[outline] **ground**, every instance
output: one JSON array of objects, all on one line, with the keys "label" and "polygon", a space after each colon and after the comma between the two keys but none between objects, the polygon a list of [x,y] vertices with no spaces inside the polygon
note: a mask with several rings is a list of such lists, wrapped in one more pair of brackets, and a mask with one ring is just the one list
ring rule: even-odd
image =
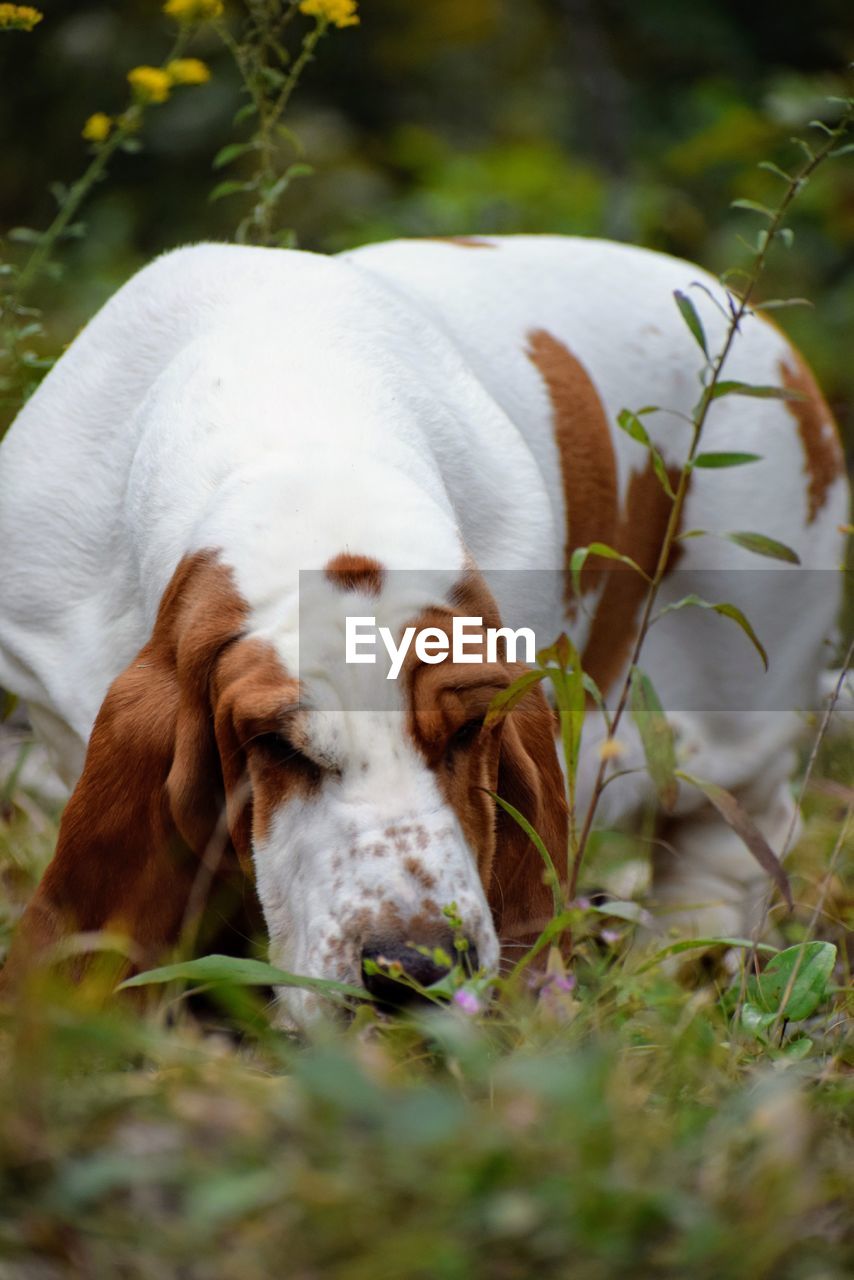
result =
[{"label": "ground", "polygon": [[[851,1205],[851,1051],[845,1041],[850,964],[844,944],[854,839],[838,840],[854,795],[854,744],[839,735],[824,746],[806,798],[807,831],[790,863],[796,915],[774,913],[785,943],[824,937],[840,947],[830,994],[806,1021],[776,1029],[769,1044],[740,1023],[724,971],[700,970],[686,988],[654,965],[642,969],[627,950],[624,924],[585,913],[577,985],[569,993],[550,983],[538,999],[526,982],[504,993],[490,1014],[434,1010],[409,1023],[382,1023],[366,1008],[347,1029],[328,1028],[309,1046],[267,1030],[262,996],[232,987],[191,1012],[176,986],[155,997],[149,1012],[54,987],[36,994],[0,1021],[0,1279],[19,1280],[77,1276],[216,1280],[335,1276],[352,1280],[651,1277],[842,1280],[854,1260]],[[2,947],[53,843],[56,820],[24,791],[0,795],[0,942]],[[588,879],[637,879],[637,842],[601,836]]]}]

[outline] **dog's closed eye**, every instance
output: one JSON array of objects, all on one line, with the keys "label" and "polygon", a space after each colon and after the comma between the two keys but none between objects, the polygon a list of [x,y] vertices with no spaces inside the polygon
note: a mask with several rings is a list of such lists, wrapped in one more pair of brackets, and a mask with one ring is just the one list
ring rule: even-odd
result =
[{"label": "dog's closed eye", "polygon": [[470,718],[454,731],[446,744],[446,755],[469,747],[473,744],[483,727],[484,718],[481,714]]},{"label": "dog's closed eye", "polygon": [[261,751],[270,763],[299,769],[308,776],[319,779],[324,773],[338,773],[338,769],[330,764],[314,758],[303,749],[294,744],[286,735],[278,732],[267,732],[254,738],[251,745]]}]

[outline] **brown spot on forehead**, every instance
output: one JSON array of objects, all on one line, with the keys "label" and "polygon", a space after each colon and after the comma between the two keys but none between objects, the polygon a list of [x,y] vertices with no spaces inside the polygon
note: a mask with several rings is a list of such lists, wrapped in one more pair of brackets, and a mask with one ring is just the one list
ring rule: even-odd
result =
[{"label": "brown spot on forehead", "polygon": [[[583,668],[605,693],[620,675],[629,657],[634,639],[637,614],[647,590],[646,582],[631,569],[614,566],[609,569],[605,585],[594,614],[583,655]],[[671,510],[671,502],[661,485],[649,460],[644,469],[632,475],[629,482],[624,509],[613,544],[620,553],[630,556],[650,577],[656,569]],[[675,488],[679,474],[678,468],[670,467],[667,471],[671,486]],[[681,543],[677,545],[668,565],[668,571],[673,569],[681,552]]]},{"label": "brown spot on forehead", "polygon": [[[565,598],[568,604],[574,595],[568,567],[574,550],[595,541],[612,544],[617,512],[617,469],[607,416],[590,376],[583,366],[564,344],[544,329],[529,333],[527,355],[544,380],[552,406],[554,433],[559,455],[567,524],[565,548]],[[605,570],[606,563],[591,556],[582,573],[583,592],[593,589]]]},{"label": "brown spot on forehead", "polygon": [[781,359],[779,366],[781,379],[787,389],[797,392],[803,398],[785,402],[788,410],[796,420],[805,456],[805,469],[807,477],[807,501],[808,523],[813,523],[826,501],[829,490],[844,470],[844,456],[834,418],[809,368],[796,354],[790,362]]},{"label": "brown spot on forehead", "polygon": [[378,596],[382,588],[384,577],[384,567],[376,560],[367,556],[342,552],[329,561],[325,568],[325,575],[335,586],[344,591],[359,591]]}]

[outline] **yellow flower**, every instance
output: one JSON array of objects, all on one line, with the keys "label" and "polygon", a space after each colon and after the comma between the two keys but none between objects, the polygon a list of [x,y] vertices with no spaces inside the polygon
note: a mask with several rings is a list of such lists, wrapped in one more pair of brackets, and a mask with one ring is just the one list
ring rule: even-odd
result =
[{"label": "yellow flower", "polygon": [[215,19],[223,14],[223,5],[222,0],[167,0],[163,7],[163,12],[180,22],[191,22]]},{"label": "yellow flower", "polygon": [[598,749],[598,754],[601,761],[608,761],[618,759],[624,755],[627,749],[624,743],[616,739],[611,738],[606,740],[601,743]]},{"label": "yellow flower", "polygon": [[30,6],[24,6],[8,3],[0,3],[0,28],[15,29],[30,31],[42,20],[44,15],[38,10]]},{"label": "yellow flower", "polygon": [[167,100],[172,83],[168,74],[161,69],[144,65],[132,69],[128,74],[127,78],[138,101],[145,103],[161,103]]},{"label": "yellow flower", "polygon": [[180,85],[195,85],[207,82],[210,78],[210,70],[204,62],[196,58],[184,58],[170,61],[166,67],[166,72],[173,84]]},{"label": "yellow flower", "polygon": [[109,136],[112,126],[112,119],[102,111],[93,114],[86,120],[82,132],[82,138],[95,143],[101,143]]},{"label": "yellow flower", "polygon": [[314,16],[340,28],[359,24],[356,0],[302,0],[299,7],[301,12],[310,16]]}]

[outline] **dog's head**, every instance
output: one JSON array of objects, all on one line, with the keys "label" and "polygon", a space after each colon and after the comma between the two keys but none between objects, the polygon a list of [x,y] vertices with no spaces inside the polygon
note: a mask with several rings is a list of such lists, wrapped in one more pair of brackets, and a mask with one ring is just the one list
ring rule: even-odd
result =
[{"label": "dog's head", "polygon": [[[405,624],[450,636],[454,614],[482,617],[485,627],[500,625],[493,599],[476,572],[462,574],[445,600],[398,599],[376,563],[346,556],[327,567],[314,608],[316,648],[296,656],[292,622],[259,629],[219,557],[206,551],[183,560],[164,595],[150,641],[111,687],[98,716],[80,781],[64,815],[58,848],[30,914],[48,938],[70,929],[124,929],[149,958],[175,940],[216,865],[232,863],[254,879],[268,928],[272,961],[291,972],[366,986],[380,996],[388,993],[368,960],[395,960],[421,986],[439,977],[428,951],[455,947],[449,915],[457,915],[470,962],[492,970],[499,962],[498,936],[534,933],[548,915],[550,898],[537,851],[489,795],[496,791],[528,816],[556,857],[564,839],[565,812],[552,715],[538,686],[500,723],[483,725],[490,701],[522,671],[502,656],[477,664],[423,661],[411,648],[396,680],[387,681],[384,668],[348,667],[333,677],[323,646],[343,648],[343,614],[369,609],[399,632]],[[316,997],[282,988],[283,1015],[302,1024],[318,1009]]]}]

